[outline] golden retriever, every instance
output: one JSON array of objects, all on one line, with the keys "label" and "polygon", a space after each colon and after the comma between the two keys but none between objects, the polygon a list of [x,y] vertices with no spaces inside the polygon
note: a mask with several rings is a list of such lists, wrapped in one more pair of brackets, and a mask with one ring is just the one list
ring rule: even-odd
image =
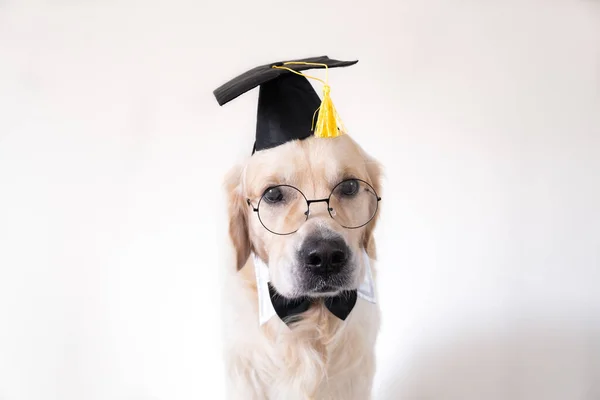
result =
[{"label": "golden retriever", "polygon": [[[290,234],[275,234],[267,229],[255,211],[257,202],[269,187],[282,184],[298,188],[307,199],[325,199],[341,180],[347,179],[367,182],[379,196],[381,192],[381,165],[367,154],[348,134],[333,138],[310,137],[303,140],[295,140],[276,147],[258,152],[227,174],[226,189],[228,193],[229,235],[235,250],[235,264],[225,281],[226,299],[224,317],[228,397],[232,399],[255,400],[366,400],[371,398],[372,382],[375,371],[374,347],[379,327],[379,305],[359,299],[345,321],[333,315],[324,305],[323,299],[342,290],[356,289],[364,277],[369,260],[375,276],[373,265],[376,256],[373,232],[379,213],[377,209],[366,225],[353,229],[345,228],[333,218],[323,200],[310,204],[310,212],[297,228],[298,221],[280,215],[278,230],[295,231]],[[275,316],[262,325],[258,321],[258,294],[255,276],[255,258],[267,265],[272,285],[282,296],[291,297],[302,295],[314,298],[312,305],[293,322],[288,324]],[[342,269],[334,272],[338,279],[316,279],[302,256],[307,246],[320,246],[331,242],[341,250]]]}]

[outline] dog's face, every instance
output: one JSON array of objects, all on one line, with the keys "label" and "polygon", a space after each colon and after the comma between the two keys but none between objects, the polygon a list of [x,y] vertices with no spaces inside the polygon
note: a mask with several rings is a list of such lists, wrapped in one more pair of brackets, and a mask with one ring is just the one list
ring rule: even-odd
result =
[{"label": "dog's face", "polygon": [[355,289],[359,286],[364,270],[362,253],[364,249],[373,257],[372,231],[376,220],[377,196],[380,192],[380,167],[347,134],[336,138],[326,139],[312,137],[255,153],[244,166],[231,173],[228,179],[229,189],[230,236],[236,249],[239,269],[244,265],[252,250],[268,264],[272,284],[281,295],[288,297],[333,295],[342,290]]}]

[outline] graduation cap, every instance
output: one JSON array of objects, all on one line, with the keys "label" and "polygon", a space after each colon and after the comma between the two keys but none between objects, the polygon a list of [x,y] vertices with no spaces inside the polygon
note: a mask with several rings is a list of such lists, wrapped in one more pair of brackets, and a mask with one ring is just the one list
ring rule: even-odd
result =
[{"label": "graduation cap", "polygon": [[[320,137],[335,137],[344,133],[344,128],[329,95],[330,88],[327,81],[304,74],[300,71],[326,68],[327,74],[329,68],[343,67],[355,65],[358,61],[342,61],[331,59],[325,56],[290,61],[276,62],[256,67],[240,75],[216,89],[213,93],[221,106],[260,85],[258,102],[256,134],[253,152],[275,147],[290,141],[304,139],[312,135]],[[307,78],[318,80],[323,84],[323,100],[320,99]],[[315,117],[317,122],[314,128]]]}]

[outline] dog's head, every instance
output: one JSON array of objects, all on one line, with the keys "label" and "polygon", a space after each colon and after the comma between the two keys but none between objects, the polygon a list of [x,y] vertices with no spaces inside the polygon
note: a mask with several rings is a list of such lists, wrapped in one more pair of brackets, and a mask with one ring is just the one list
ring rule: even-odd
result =
[{"label": "dog's head", "polygon": [[268,265],[272,284],[279,293],[286,297],[334,295],[339,291],[358,288],[364,269],[362,254],[364,250],[374,259],[373,229],[376,222],[380,190],[380,168],[378,163],[369,156],[347,135],[325,139],[312,137],[255,153],[245,165],[235,168],[228,177],[230,236],[236,251],[238,269],[242,268],[252,251]]}]

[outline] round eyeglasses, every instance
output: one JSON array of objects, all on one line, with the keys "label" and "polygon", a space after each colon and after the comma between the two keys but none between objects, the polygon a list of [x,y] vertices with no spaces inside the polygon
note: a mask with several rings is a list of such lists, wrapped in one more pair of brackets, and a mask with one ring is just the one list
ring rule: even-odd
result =
[{"label": "round eyeglasses", "polygon": [[367,225],[374,217],[378,208],[378,204],[381,199],[370,184],[360,179],[346,179],[334,187],[328,198],[313,200],[308,200],[300,190],[290,185],[280,185],[269,187],[262,195],[256,207],[253,206],[251,200],[247,198],[247,204],[256,212],[261,223],[269,232],[279,235],[288,235],[296,232],[309,217],[311,204],[322,202],[326,203],[329,215],[344,228],[355,229]]}]

